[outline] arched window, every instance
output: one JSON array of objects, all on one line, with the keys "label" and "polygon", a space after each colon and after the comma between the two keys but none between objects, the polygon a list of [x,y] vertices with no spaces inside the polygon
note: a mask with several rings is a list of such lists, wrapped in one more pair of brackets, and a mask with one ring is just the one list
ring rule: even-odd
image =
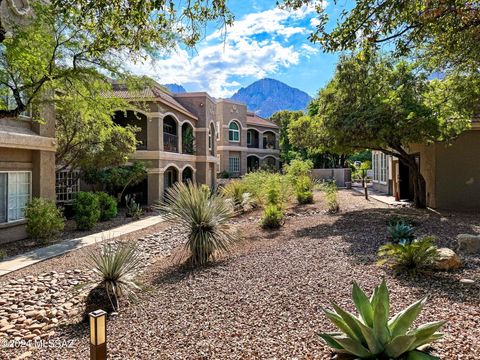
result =
[{"label": "arched window", "polygon": [[240,129],[238,123],[234,121],[232,121],[229,126],[229,141],[234,142],[240,142]]}]

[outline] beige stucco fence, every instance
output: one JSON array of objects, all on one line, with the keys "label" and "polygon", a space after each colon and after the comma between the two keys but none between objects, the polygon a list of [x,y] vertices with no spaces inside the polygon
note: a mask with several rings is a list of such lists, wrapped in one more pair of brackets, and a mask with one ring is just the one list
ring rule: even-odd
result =
[{"label": "beige stucco fence", "polygon": [[335,180],[337,187],[351,187],[351,168],[340,168],[338,169],[313,169],[311,173],[311,177],[315,180]]}]

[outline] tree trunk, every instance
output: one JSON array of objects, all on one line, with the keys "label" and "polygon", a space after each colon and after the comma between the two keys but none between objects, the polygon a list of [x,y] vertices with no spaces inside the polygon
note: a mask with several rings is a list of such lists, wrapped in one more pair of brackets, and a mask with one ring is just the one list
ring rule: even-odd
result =
[{"label": "tree trunk", "polygon": [[399,157],[400,161],[410,169],[411,174],[413,182],[414,196],[414,206],[417,208],[426,208],[426,182],[423,176],[420,171],[420,169],[415,159],[415,155],[406,154],[406,153]]}]

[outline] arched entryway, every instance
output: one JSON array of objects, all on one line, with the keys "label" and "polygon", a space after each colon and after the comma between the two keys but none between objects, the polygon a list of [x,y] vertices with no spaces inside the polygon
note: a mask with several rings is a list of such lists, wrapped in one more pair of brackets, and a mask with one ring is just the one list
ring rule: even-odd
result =
[{"label": "arched entryway", "polygon": [[187,122],[182,125],[182,153],[187,154],[193,155],[195,152],[195,143],[194,145],[195,140],[194,131],[192,125]]},{"label": "arched entryway", "polygon": [[168,115],[163,118],[163,133],[164,151],[171,152],[178,152],[178,140],[177,121],[172,116]]},{"label": "arched entryway", "polygon": [[259,148],[259,133],[257,130],[253,129],[248,129],[247,134],[247,144],[248,148]]},{"label": "arched entryway", "polygon": [[262,161],[262,168],[265,168],[269,170],[276,170],[277,168],[277,162],[275,158],[271,156],[266,156]]},{"label": "arched entryway", "polygon": [[178,177],[179,173],[177,168],[170,166],[165,170],[164,175],[164,190],[165,192],[177,182],[178,182]]},{"label": "arched entryway", "polygon": [[251,155],[247,157],[247,172],[250,172],[258,170],[260,166],[260,161],[258,157],[253,155]]},{"label": "arched entryway", "polygon": [[193,169],[189,166],[188,166],[183,170],[182,175],[182,182],[186,183],[190,181],[191,182],[193,182]]}]

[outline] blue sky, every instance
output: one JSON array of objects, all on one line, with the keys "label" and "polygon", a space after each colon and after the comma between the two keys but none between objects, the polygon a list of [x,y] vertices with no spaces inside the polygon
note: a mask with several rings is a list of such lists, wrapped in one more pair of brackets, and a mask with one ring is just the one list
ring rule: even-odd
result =
[{"label": "blue sky", "polygon": [[[289,11],[276,8],[274,0],[244,0],[229,2],[229,6],[235,17],[234,25],[227,29],[226,38],[223,31],[209,25],[205,38],[192,50],[178,47],[168,54],[149,59],[140,64],[131,65],[131,69],[138,74],[147,75],[162,83],[175,83],[183,85],[188,91],[206,91],[216,97],[229,97],[238,89],[264,77],[274,78],[305,91],[313,96],[332,76],[337,60],[337,55],[323,53],[318,45],[312,44],[307,40],[308,35],[314,30],[317,16],[313,7],[304,7],[296,11]],[[340,12],[333,4],[323,3],[333,22]]]}]

